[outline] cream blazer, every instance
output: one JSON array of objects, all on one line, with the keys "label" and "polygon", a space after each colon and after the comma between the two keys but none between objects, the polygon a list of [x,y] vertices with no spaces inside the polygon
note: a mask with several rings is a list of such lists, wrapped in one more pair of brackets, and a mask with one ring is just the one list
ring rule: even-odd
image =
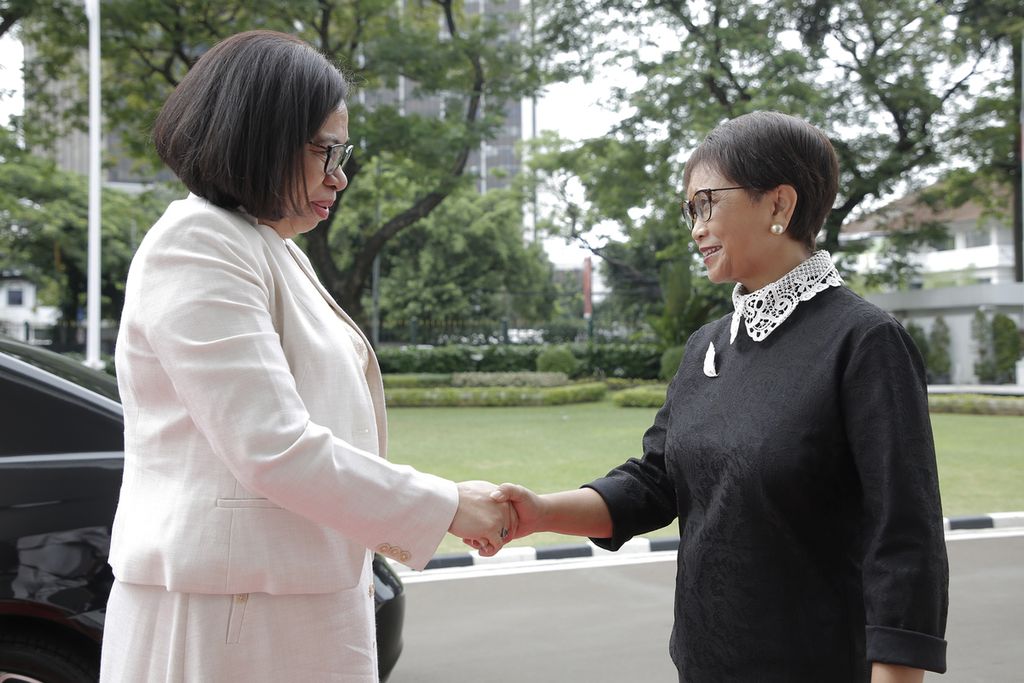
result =
[{"label": "cream blazer", "polygon": [[[334,592],[356,586],[372,549],[421,570],[435,552],[457,509],[458,493],[452,482],[386,461],[386,419],[380,370],[367,341],[318,281],[308,260],[292,242],[242,213],[221,209],[192,194],[172,203],[143,240],[130,266],[115,359],[125,418],[125,464],[109,559],[116,577],[123,582],[162,586],[176,592],[293,594]],[[355,344],[365,344],[363,360]]]}]

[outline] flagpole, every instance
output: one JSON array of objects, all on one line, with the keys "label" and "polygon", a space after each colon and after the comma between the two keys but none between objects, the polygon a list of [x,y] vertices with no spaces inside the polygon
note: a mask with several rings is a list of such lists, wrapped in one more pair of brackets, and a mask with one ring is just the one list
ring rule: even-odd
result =
[{"label": "flagpole", "polygon": [[100,357],[100,335],[101,313],[100,286],[100,266],[101,172],[100,160],[101,148],[100,72],[100,0],[85,0],[85,8],[89,24],[89,198],[88,221],[87,284],[87,306],[86,365],[93,368],[102,369],[104,364]]}]

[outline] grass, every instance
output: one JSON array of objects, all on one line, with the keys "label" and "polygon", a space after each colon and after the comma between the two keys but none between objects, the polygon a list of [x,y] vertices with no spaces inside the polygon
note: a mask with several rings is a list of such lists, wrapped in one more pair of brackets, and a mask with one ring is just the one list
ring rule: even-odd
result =
[{"label": "grass", "polygon": [[[575,488],[600,476],[629,457],[641,455],[641,437],[653,420],[656,409],[619,408],[607,400],[597,403],[547,407],[499,408],[396,408],[389,410],[390,459],[454,480],[483,479],[495,482],[512,481],[542,493]],[[1024,510],[1024,417],[934,414],[932,418],[945,516]],[[549,534],[539,534],[511,545],[544,545],[582,542],[581,538]],[[461,552],[467,549],[458,540],[448,536],[438,550],[439,554]],[[679,530],[675,524],[647,536],[676,536]]]}]

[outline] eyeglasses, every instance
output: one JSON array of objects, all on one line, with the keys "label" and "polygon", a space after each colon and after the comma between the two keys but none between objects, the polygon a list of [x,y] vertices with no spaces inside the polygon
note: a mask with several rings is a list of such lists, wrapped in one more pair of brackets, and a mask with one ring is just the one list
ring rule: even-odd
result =
[{"label": "eyeglasses", "polygon": [[688,228],[692,231],[698,218],[705,222],[710,220],[712,213],[712,193],[731,190],[744,189],[748,189],[744,186],[733,186],[735,187],[713,188],[709,188],[701,189],[695,192],[689,201],[685,200],[682,202],[681,209],[684,220]]},{"label": "eyeglasses", "polygon": [[325,152],[324,175],[333,175],[339,168],[343,168],[347,162],[351,157],[354,150],[354,145],[347,143],[341,143],[329,145],[320,145],[311,141],[308,144]]}]

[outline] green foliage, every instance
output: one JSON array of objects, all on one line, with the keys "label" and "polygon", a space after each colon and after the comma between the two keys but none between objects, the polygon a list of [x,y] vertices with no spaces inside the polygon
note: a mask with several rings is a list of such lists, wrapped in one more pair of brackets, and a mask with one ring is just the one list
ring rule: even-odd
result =
[{"label": "green foliage", "polygon": [[904,325],[907,332],[914,342],[923,359],[928,360],[929,344],[927,334],[921,326],[913,322],[909,322]]},{"label": "green foliage", "polygon": [[[435,347],[383,346],[376,351],[382,371],[387,374],[416,373],[496,372],[519,372],[536,370],[538,356],[550,347],[546,345],[492,345],[484,346],[449,345]],[[656,344],[576,344],[561,348],[569,350],[577,363],[576,376],[611,377],[641,379],[657,379],[660,362],[661,350]]]},{"label": "green foliage", "polygon": [[973,394],[929,394],[928,400],[930,413],[950,413],[984,415],[1011,415],[1024,416],[1024,397],[1016,396],[1000,396]]},{"label": "green foliage", "polygon": [[507,372],[530,371],[534,370],[536,365],[536,358],[543,348],[538,346],[510,345],[503,344],[478,347],[472,347],[471,357],[476,365],[466,370],[482,372]]},{"label": "green foliage", "polygon": [[[421,321],[455,319],[545,319],[551,314],[554,297],[552,269],[539,243],[524,244],[522,237],[522,198],[513,190],[496,190],[480,196],[473,188],[462,188],[454,192],[431,214],[397,236],[382,255],[380,299],[384,326],[400,327],[412,317]],[[368,307],[371,301],[367,295],[363,305]]]},{"label": "green foliage", "polygon": [[424,388],[450,386],[452,383],[452,374],[436,373],[402,373],[398,374],[383,374],[382,378],[385,389],[402,388]]},{"label": "green foliage", "polygon": [[[39,286],[44,296],[42,303],[59,307],[64,325],[76,321],[80,310],[86,305],[88,236],[88,190],[86,177],[58,170],[53,163],[23,149],[10,129],[0,128],[0,267],[18,267]],[[138,243],[163,210],[166,200],[158,190],[134,195],[104,187],[102,191],[101,273],[102,318],[118,321],[123,304],[124,287],[128,266]]]},{"label": "green foliage", "polygon": [[382,374],[450,374],[455,372],[466,371],[474,368],[474,362],[471,358],[472,347],[453,346],[431,347],[397,347],[383,346],[375,350]]},{"label": "green foliage", "polygon": [[1013,320],[1004,314],[998,312],[992,319],[993,364],[995,372],[995,382],[1000,383],[1014,383],[1016,378],[1016,363],[1021,357],[1021,331]]},{"label": "green foliage", "polygon": [[[142,173],[160,168],[149,141],[150,125],[168,94],[206,49],[232,33],[257,28],[286,31],[305,39],[346,70],[356,87],[348,102],[350,132],[358,150],[346,169],[350,183],[327,222],[304,238],[304,245],[326,287],[357,319],[366,321],[362,306],[376,256],[388,257],[393,239],[444,204],[452,193],[474,182],[467,174],[468,155],[496,133],[507,108],[541,89],[547,44],[520,40],[508,25],[518,26],[519,16],[491,11],[483,17],[452,0],[403,4],[384,0],[104,0],[102,14],[104,118]],[[65,16],[36,10],[23,35],[36,47],[26,65],[26,99],[40,115],[28,117],[30,142],[45,147],[71,124],[81,125],[84,108],[74,108],[59,120],[47,97],[54,78],[71,78],[77,101],[85,103],[83,74],[78,57],[88,31],[80,2],[58,0],[54,5],[70,6]],[[374,95],[381,89],[396,89],[400,79],[417,99],[435,102],[443,114],[401,109],[398,100]],[[508,223],[509,211],[499,211],[492,221],[486,211],[464,207],[448,214],[448,223],[473,230],[478,222]],[[434,278],[427,306],[442,306],[444,282],[458,281],[456,273]],[[522,277],[537,275],[539,266],[531,266]],[[502,265],[509,268],[515,259],[505,254]],[[540,297],[526,306],[541,306]],[[470,278],[467,289],[479,284]]]},{"label": "green foliage", "polygon": [[934,321],[928,337],[926,364],[930,382],[940,384],[950,383],[951,375],[951,368],[952,364],[950,352],[951,340],[949,327],[942,316],[938,316]]},{"label": "green foliage", "polygon": [[972,336],[976,343],[978,356],[974,366],[975,373],[981,383],[994,383],[996,376],[992,332],[991,325],[983,310],[978,309],[973,317],[971,326]]},{"label": "green foliage", "polygon": [[670,380],[676,373],[680,366],[685,349],[685,345],[671,347],[662,353],[660,360],[659,380]]},{"label": "green foliage", "polygon": [[505,406],[546,406],[599,401],[605,396],[607,390],[603,383],[596,382],[555,387],[458,387],[413,389],[386,389],[386,403],[393,407],[459,407],[482,406],[494,407]]},{"label": "green foliage", "polygon": [[[547,187],[560,198],[543,223],[551,232],[581,240],[597,225],[615,224],[626,240],[593,249],[604,259],[605,276],[615,290],[609,304],[643,310],[640,319],[651,318],[666,345],[678,343],[693,324],[681,324],[660,266],[669,254],[684,255],[689,237],[679,221],[682,174],[689,151],[719,122],[753,110],[773,109],[805,118],[823,129],[835,143],[841,171],[839,196],[819,244],[834,253],[840,251],[839,227],[869,200],[881,199],[904,183],[919,186],[929,171],[957,159],[999,155],[1001,171],[990,176],[1009,187],[1019,183],[1012,161],[1015,124],[1012,68],[1007,68],[1008,51],[993,45],[994,36],[1019,35],[1018,3],[1000,0],[996,12],[973,0],[945,3],[923,0],[802,2],[795,0],[632,3],[624,0],[561,0],[544,5],[542,36],[561,50],[568,68],[587,76],[599,64],[613,63],[636,71],[641,80],[635,85],[610,90],[605,103],[610,110],[628,112],[623,121],[598,138],[576,142],[550,135],[537,141],[533,162]],[[897,284],[914,278],[911,250],[941,237],[931,225],[896,235],[883,257],[887,269],[879,276]],[[976,96],[967,90],[972,73],[996,82]],[[627,303],[618,294],[627,289],[634,294]],[[699,263],[691,257],[694,276],[700,273]],[[714,295],[710,290],[693,294],[698,298]],[[709,309],[702,321],[719,317]]]},{"label": "green foliage", "polygon": [[652,386],[664,384],[663,380],[657,379],[645,379],[627,378],[607,377],[603,380],[610,392],[616,392],[631,388],[645,386]]},{"label": "green foliage", "polygon": [[998,384],[1015,382],[1016,363],[1021,357],[1021,334],[1015,322],[1005,314],[997,313],[990,320],[983,311],[979,309],[972,320],[972,335],[977,344],[978,356],[974,368],[980,382]]},{"label": "green foliage", "polygon": [[620,407],[659,408],[663,405],[666,399],[667,385],[661,385],[659,386],[644,386],[631,388],[615,393],[612,397],[613,402]]},{"label": "green foliage", "polygon": [[657,379],[660,366],[661,348],[654,344],[631,343],[633,344],[592,344],[574,348],[577,356],[583,361],[584,367],[583,374],[604,377],[623,377],[643,379]]},{"label": "green foliage", "polygon": [[561,346],[552,346],[544,349],[538,356],[536,362],[536,368],[538,372],[557,372],[562,373],[568,376],[572,376],[578,369],[579,363],[573,353],[567,347]]},{"label": "green foliage", "polygon": [[450,385],[456,387],[546,387],[565,386],[569,381],[566,373],[560,372],[472,372],[468,373],[456,373],[452,375]]}]

